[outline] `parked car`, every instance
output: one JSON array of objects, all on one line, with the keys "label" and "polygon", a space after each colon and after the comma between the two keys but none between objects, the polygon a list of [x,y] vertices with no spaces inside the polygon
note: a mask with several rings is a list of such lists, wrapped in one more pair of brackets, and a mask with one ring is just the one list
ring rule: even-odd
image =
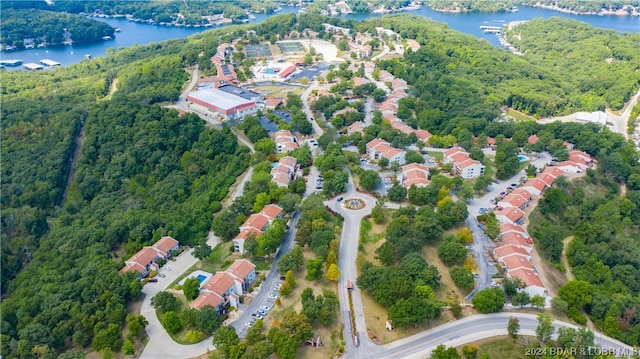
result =
[{"label": "parked car", "polygon": [[247,322],[243,325],[248,328],[253,326],[254,324],[251,322]]},{"label": "parked car", "polygon": [[258,310],[257,313],[262,316],[268,315],[267,314],[267,312],[262,310]]},{"label": "parked car", "polygon": [[518,187],[518,184],[514,183],[513,182],[510,186],[514,188],[514,189]]},{"label": "parked car", "polygon": [[164,278],[167,276],[163,273],[161,273],[157,275],[160,276],[158,277]]},{"label": "parked car", "polygon": [[501,182],[497,180],[496,180],[491,181],[495,184],[500,184]]},{"label": "parked car", "polygon": [[495,200],[494,199],[490,199],[489,203],[492,204],[496,203],[495,202]]},{"label": "parked car", "polygon": [[274,288],[275,291],[280,290],[281,286],[281,284],[276,284]]},{"label": "parked car", "polygon": [[274,293],[273,293],[268,296],[270,299],[274,299],[278,298],[278,295]]},{"label": "parked car", "polygon": [[271,308],[268,306],[262,306],[260,309],[264,311],[268,311],[266,312],[270,311]]},{"label": "parked car", "polygon": [[156,278],[151,278],[147,280],[149,281],[147,282],[151,282],[154,283],[158,281],[158,279]]},{"label": "parked car", "polygon": [[339,197],[337,198],[337,202],[341,202],[343,199],[342,195],[341,197]]}]

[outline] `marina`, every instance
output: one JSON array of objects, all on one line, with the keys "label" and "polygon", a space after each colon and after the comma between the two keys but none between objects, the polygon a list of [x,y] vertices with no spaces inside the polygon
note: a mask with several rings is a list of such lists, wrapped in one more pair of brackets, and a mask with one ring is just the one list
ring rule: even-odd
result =
[{"label": "marina", "polygon": [[44,69],[44,66],[41,65],[36,63],[27,63],[23,65],[24,68],[28,70],[40,70]]},{"label": "marina", "polygon": [[9,59],[5,60],[0,60],[0,65],[6,66],[9,67],[15,67],[19,66],[23,63],[22,60],[14,59]]}]

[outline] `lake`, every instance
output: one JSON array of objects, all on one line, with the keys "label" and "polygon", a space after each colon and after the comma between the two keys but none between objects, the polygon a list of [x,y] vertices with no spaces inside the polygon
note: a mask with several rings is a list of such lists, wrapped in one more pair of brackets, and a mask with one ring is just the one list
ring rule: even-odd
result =
[{"label": "lake", "polygon": [[[143,45],[170,39],[185,38],[192,34],[208,30],[213,28],[194,28],[159,26],[133,22],[121,18],[115,19],[95,18],[111,25],[112,27],[122,29],[110,40],[82,44],[51,46],[44,48],[5,52],[0,53],[0,59],[18,59],[26,63],[33,62],[38,63],[43,59],[50,59],[59,62],[64,66],[79,62],[85,59],[85,55],[97,57],[106,55],[108,49],[118,49],[131,46],[136,44]],[[425,5],[419,10],[409,12],[446,23],[453,29],[485,39],[499,48],[498,39],[493,35],[485,34],[479,29],[480,25],[498,26],[511,21],[532,19],[536,17],[549,18],[555,16],[569,18],[586,22],[597,27],[612,29],[623,32],[640,32],[640,17],[609,15],[605,16],[569,14],[540,8],[521,6],[519,12],[513,13],[446,13],[434,11]],[[362,20],[372,17],[379,17],[379,14],[352,14],[341,17],[351,19]],[[257,23],[273,15],[269,14],[254,14],[256,18],[248,23]],[[297,12],[299,7],[283,7],[279,14]],[[9,70],[24,69],[20,66],[14,68],[8,67]]]}]

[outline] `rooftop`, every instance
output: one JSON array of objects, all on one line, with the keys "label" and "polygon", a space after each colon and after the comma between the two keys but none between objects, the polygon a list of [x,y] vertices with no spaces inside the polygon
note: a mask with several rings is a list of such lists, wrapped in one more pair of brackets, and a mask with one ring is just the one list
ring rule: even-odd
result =
[{"label": "rooftop", "polygon": [[254,270],[256,266],[252,263],[245,259],[238,259],[225,271],[236,276],[242,279],[246,278],[249,273]]},{"label": "rooftop", "polygon": [[527,287],[534,286],[542,288],[545,288],[544,284],[543,284],[538,276],[533,270],[522,268],[509,271],[509,275],[513,278],[517,278],[521,280]]},{"label": "rooftop", "polygon": [[255,102],[233,94],[214,88],[207,88],[203,89],[200,89],[194,92],[190,93],[188,97],[213,105],[224,110],[229,110],[235,107],[243,105],[253,104]]},{"label": "rooftop", "polygon": [[246,100],[251,100],[255,98],[260,97],[259,93],[244,89],[243,88],[231,85],[227,85],[217,88],[221,91],[241,97],[245,99]]}]

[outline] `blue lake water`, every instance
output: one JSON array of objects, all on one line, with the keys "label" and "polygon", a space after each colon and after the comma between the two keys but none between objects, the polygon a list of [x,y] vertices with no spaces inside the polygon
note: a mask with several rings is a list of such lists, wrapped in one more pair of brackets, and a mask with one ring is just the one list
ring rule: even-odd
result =
[{"label": "blue lake water", "polygon": [[[212,29],[210,28],[193,28],[158,26],[128,21],[124,19],[106,19],[98,18],[97,20],[106,22],[115,28],[119,28],[123,31],[116,34],[112,40],[66,46],[58,46],[0,53],[0,59],[18,59],[26,63],[33,62],[38,63],[43,59],[50,59],[59,62],[64,66],[79,62],[85,59],[85,54],[94,57],[105,56],[108,49],[118,49],[132,46],[136,44],[143,45],[170,39],[185,38],[192,34]],[[483,25],[498,26],[511,21],[532,19],[536,17],[549,18],[555,16],[569,18],[586,22],[597,27],[612,29],[623,32],[640,32],[640,17],[610,15],[606,16],[586,15],[576,15],[538,8],[521,6],[518,13],[448,13],[436,12],[424,5],[420,10],[409,12],[446,23],[453,29],[485,39],[499,47],[499,42],[495,36],[483,33],[479,26]],[[361,20],[368,18],[382,16],[377,14],[350,14],[342,18]],[[248,23],[256,23],[274,15],[270,14],[255,14],[256,18]],[[282,13],[290,13],[299,11],[299,7],[283,7]],[[20,66],[6,69],[24,69]]]}]

